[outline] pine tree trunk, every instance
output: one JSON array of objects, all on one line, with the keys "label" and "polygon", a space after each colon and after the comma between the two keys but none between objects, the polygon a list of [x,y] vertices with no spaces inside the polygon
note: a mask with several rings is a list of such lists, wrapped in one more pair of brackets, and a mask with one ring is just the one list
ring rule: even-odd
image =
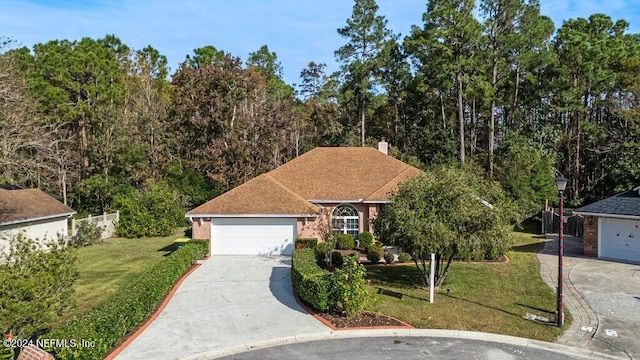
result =
[{"label": "pine tree trunk", "polygon": [[494,166],[494,152],[495,130],[495,113],[496,101],[497,83],[498,61],[497,57],[494,56],[493,60],[492,81],[492,94],[490,110],[490,114],[488,128],[488,149],[487,168],[489,180],[493,178]]},{"label": "pine tree trunk", "polygon": [[459,124],[459,138],[460,146],[459,144],[460,159],[460,163],[463,164],[465,163],[465,133],[464,118],[463,99],[462,92],[463,88],[462,83],[462,77],[461,70],[459,70],[456,76],[458,94],[457,95],[458,118]]},{"label": "pine tree trunk", "polygon": [[365,102],[363,99],[362,103],[361,114],[361,133],[362,147],[366,146],[365,145]]}]

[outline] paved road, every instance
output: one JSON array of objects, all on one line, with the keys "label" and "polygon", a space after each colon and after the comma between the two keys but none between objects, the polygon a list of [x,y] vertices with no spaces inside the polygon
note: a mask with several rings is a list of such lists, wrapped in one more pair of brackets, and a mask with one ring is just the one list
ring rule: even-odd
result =
[{"label": "paved road", "polygon": [[[564,273],[565,277],[565,302],[574,319],[572,326],[558,339],[559,343],[614,355],[629,359],[640,359],[640,265],[608,261],[582,256],[582,239],[569,236],[565,241]],[[555,290],[557,283],[557,238],[551,237],[547,242],[544,250],[537,255],[541,265],[541,274],[546,283]],[[591,327],[593,331],[582,331],[581,327]]]},{"label": "paved road", "polygon": [[161,314],[147,329],[115,358],[119,360],[140,359],[175,359],[234,345],[262,341],[294,334],[315,333],[329,333],[330,329],[304,311],[295,301],[290,278],[290,257],[262,256],[212,256],[184,281]]},{"label": "paved road", "polygon": [[416,337],[386,337],[374,338],[360,337],[356,338],[304,342],[260,349],[220,358],[231,360],[251,360],[255,359],[270,360],[304,359],[309,360],[344,359],[356,360],[387,359],[423,360],[428,359],[438,359],[479,360],[483,359],[492,360],[542,359],[551,360],[586,359],[590,357],[574,354],[565,354],[544,349],[501,343],[454,338]]}]

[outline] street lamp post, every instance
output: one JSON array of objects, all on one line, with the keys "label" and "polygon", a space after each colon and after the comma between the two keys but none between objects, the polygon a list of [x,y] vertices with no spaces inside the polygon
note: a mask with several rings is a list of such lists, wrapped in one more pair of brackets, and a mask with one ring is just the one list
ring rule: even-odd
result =
[{"label": "street lamp post", "polygon": [[557,305],[556,316],[557,326],[561,328],[564,324],[563,301],[563,263],[564,243],[563,245],[564,237],[564,216],[563,211],[564,193],[568,180],[568,179],[561,175],[556,178],[556,184],[559,194],[559,219],[560,217],[559,226],[558,249],[558,275],[557,298]]}]

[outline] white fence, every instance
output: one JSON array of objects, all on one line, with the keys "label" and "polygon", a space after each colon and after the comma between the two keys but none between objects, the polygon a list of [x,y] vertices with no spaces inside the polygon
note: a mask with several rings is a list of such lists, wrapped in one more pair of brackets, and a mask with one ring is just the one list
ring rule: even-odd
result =
[{"label": "white fence", "polygon": [[114,236],[115,232],[115,225],[119,219],[119,210],[115,213],[107,214],[106,212],[101,215],[95,216],[90,215],[86,218],[82,219],[71,219],[71,236],[75,235],[78,224],[82,222],[91,222],[96,225],[102,229],[102,239],[105,239]]}]

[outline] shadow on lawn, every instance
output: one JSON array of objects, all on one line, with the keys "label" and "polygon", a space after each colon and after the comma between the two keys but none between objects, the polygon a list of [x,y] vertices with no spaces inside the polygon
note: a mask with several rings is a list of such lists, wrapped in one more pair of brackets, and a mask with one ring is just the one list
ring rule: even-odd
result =
[{"label": "shadow on lawn", "polygon": [[519,318],[523,318],[523,315],[510,312],[506,310],[492,306],[480,303],[480,302],[469,300],[449,294],[443,293],[441,293],[441,295],[446,296],[450,298],[468,303],[478,305],[487,308],[499,311],[509,315],[515,316]]},{"label": "shadow on lawn", "polygon": [[515,252],[532,253],[537,253],[541,251],[544,247],[544,242],[535,242],[537,243],[525,244],[527,245],[514,246],[510,249]]},{"label": "shadow on lawn", "polygon": [[380,288],[381,287],[376,287],[377,291],[376,290],[377,294],[379,294],[396,298],[401,300],[405,297],[428,302],[429,300],[425,298],[418,297],[411,295],[386,289]]},{"label": "shadow on lawn", "polygon": [[555,311],[548,311],[550,310],[534,307],[520,303],[516,303],[516,305],[533,310],[537,311],[542,312],[549,315],[555,316]]},{"label": "shadow on lawn", "polygon": [[164,252],[163,257],[167,257],[171,255],[177,248],[176,244],[170,244],[168,245],[163,247],[157,250],[157,252]]},{"label": "shadow on lawn", "polygon": [[391,284],[405,288],[420,288],[422,283],[419,271],[413,266],[408,264],[406,265],[371,267],[367,268],[367,273],[366,278],[372,281],[383,284]]}]

